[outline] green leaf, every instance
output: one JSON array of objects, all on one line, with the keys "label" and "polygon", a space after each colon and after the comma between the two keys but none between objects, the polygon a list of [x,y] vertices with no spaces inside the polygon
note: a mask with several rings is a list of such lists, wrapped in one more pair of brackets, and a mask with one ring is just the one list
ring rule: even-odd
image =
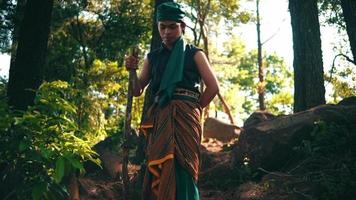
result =
[{"label": "green leaf", "polygon": [[72,105],[67,102],[66,101],[64,105],[63,103],[63,108],[67,111],[71,113],[76,113],[76,109],[75,106]]},{"label": "green leaf", "polygon": [[69,194],[67,190],[66,186],[57,184],[51,184],[49,188],[49,192],[46,192],[45,197],[46,195],[47,200],[51,200],[66,199],[70,199]]},{"label": "green leaf", "polygon": [[47,188],[47,184],[42,182],[43,183],[39,183],[34,186],[32,190],[32,199],[35,200],[40,200],[42,195],[44,194],[45,191],[46,193]]},{"label": "green leaf", "polygon": [[64,175],[65,169],[65,158],[61,157],[56,161],[56,165],[54,177],[56,183],[60,183]]},{"label": "green leaf", "polygon": [[44,144],[40,144],[39,148],[42,156],[47,159],[49,159],[54,153],[53,151],[47,148]]},{"label": "green leaf", "polygon": [[27,150],[30,145],[30,143],[26,141],[21,141],[19,145],[19,151],[22,152],[26,150]]},{"label": "green leaf", "polygon": [[67,158],[70,162],[74,168],[79,169],[80,171],[84,169],[83,166],[84,165],[80,162],[81,161],[77,159],[72,157],[67,157]]}]

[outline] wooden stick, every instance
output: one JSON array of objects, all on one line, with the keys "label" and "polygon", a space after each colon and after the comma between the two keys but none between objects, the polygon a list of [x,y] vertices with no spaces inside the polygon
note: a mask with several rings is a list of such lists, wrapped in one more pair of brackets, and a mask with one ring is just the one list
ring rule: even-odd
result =
[{"label": "wooden stick", "polygon": [[[122,167],[123,181],[123,192],[124,200],[129,200],[129,183],[128,168],[129,152],[129,148],[126,144],[130,136],[131,132],[131,124],[132,114],[131,116],[133,97],[133,92],[134,70],[130,70],[129,73],[129,80],[128,87],[127,102],[125,116],[124,131],[124,135],[123,156],[123,163]],[[132,50],[131,55],[136,57],[137,59],[138,55],[138,49],[139,48],[135,47]]]}]

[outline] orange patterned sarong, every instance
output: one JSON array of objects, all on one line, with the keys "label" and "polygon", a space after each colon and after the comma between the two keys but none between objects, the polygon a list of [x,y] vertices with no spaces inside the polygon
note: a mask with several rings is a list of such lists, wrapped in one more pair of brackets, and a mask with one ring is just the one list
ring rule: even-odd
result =
[{"label": "orange patterned sarong", "polygon": [[192,175],[196,182],[198,177],[200,153],[199,149],[201,138],[201,126],[200,121],[201,109],[198,103],[188,101],[176,100],[172,100],[168,105],[163,108],[157,107],[150,108],[149,115],[150,122],[143,123],[141,127],[146,135],[147,141],[147,166],[143,188],[143,199],[148,200],[175,200],[176,194],[175,161]]}]

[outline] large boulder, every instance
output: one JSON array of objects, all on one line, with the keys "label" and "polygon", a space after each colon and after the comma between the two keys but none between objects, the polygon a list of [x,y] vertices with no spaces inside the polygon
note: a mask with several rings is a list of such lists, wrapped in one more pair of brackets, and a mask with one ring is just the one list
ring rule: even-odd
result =
[{"label": "large boulder", "polygon": [[238,126],[231,124],[226,123],[219,120],[215,118],[207,118],[205,121],[204,126],[204,130],[203,137],[206,138],[213,138],[223,142],[228,142],[238,137],[241,130]]},{"label": "large boulder", "polygon": [[347,106],[349,105],[353,106],[351,105],[356,105],[356,96],[351,96],[353,97],[346,98],[339,102],[338,105],[343,105]]},{"label": "large boulder", "polygon": [[253,113],[245,120],[244,124],[244,128],[255,125],[263,121],[267,121],[276,118],[276,116],[268,112],[264,111],[257,111]]},{"label": "large boulder", "polygon": [[239,166],[248,160],[250,166],[257,168],[260,167],[270,170],[279,170],[288,159],[287,158],[293,157],[293,147],[300,143],[303,139],[307,139],[314,127],[314,124],[319,121],[323,121],[327,123],[333,122],[339,124],[344,124],[354,128],[356,124],[356,104],[351,103],[345,99],[344,103],[337,105],[322,105],[303,112],[296,113],[291,115],[277,117],[268,120],[250,124],[244,128],[240,135],[239,140],[233,150],[233,166]]},{"label": "large boulder", "polygon": [[[118,146],[120,142],[124,138],[121,138],[123,133],[117,133],[121,135],[117,136],[114,136],[108,137],[104,140],[97,143],[93,148],[99,155],[99,159],[101,160],[101,164],[106,173],[112,178],[114,179],[118,178],[119,175],[122,175],[122,151],[117,152],[118,150]],[[132,129],[132,131],[129,137],[125,143],[121,145],[121,148],[125,145],[127,148],[132,149],[137,146],[138,140],[138,136],[135,130]],[[93,164],[89,162],[85,164],[87,172],[94,172],[99,170],[98,168],[93,167]],[[130,163],[135,164],[137,164],[131,161],[130,159]]]}]

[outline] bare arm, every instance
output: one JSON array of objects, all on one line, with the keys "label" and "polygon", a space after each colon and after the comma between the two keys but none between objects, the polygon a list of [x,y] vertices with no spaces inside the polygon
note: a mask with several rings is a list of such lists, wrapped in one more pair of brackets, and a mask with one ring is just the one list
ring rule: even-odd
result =
[{"label": "bare arm", "polygon": [[215,96],[219,91],[219,87],[218,82],[216,76],[215,76],[207,58],[203,52],[199,51],[195,54],[194,59],[197,66],[197,67],[206,87],[202,94],[200,98],[199,104],[200,104],[202,108],[206,107],[213,99]]},{"label": "bare arm", "polygon": [[136,71],[137,67],[137,63],[138,63],[137,59],[131,56],[127,58],[126,57],[125,65],[126,63],[126,68],[129,70],[133,70],[133,76],[134,80],[133,89],[133,95],[136,96],[140,96],[142,93],[144,89],[148,84],[150,79],[150,67],[149,62],[147,58],[145,58],[142,71],[141,72],[139,76],[138,76]]}]

